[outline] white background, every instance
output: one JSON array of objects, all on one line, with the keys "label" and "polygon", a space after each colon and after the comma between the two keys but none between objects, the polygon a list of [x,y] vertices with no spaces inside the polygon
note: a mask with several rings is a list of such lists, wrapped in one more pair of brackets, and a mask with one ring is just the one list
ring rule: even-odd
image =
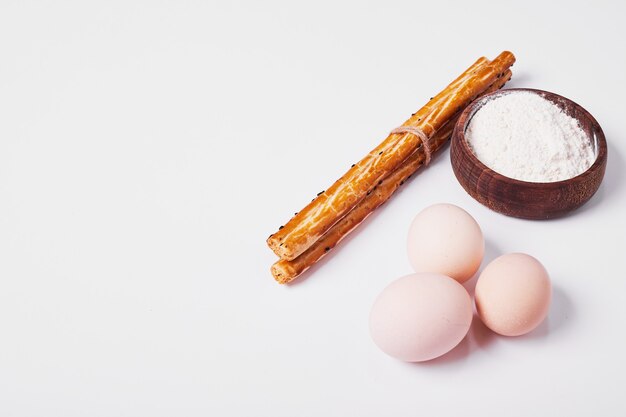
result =
[{"label": "white background", "polygon": [[[42,2],[4,1],[0,3],[0,416],[623,416],[626,412],[626,279],[625,163],[626,31],[624,2],[412,2],[401,3],[148,1]],[[482,54],[492,58],[505,48],[518,56],[511,87],[534,87],[560,93],[584,105],[602,124],[609,143],[608,171],[599,192],[587,205],[564,219],[538,222],[511,219],[487,210],[467,196],[453,176],[447,150],[310,273],[291,286],[277,286],[268,270],[274,259],[264,239]],[[391,280],[411,272],[405,252],[406,232],[415,213],[436,201],[458,204],[474,215],[486,235],[488,261],[505,252],[522,251],[538,257],[549,270],[555,289],[549,319],[530,335],[517,338],[496,337],[476,321],[468,337],[450,354],[426,364],[405,364],[385,356],[370,340],[366,319],[375,297]]]}]

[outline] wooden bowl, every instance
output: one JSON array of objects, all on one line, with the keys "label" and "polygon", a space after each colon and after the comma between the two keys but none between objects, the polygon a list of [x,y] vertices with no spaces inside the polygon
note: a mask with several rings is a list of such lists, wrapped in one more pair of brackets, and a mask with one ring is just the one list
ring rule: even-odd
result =
[{"label": "wooden bowl", "polygon": [[[607,145],[603,131],[592,115],[579,105],[564,97],[546,91],[530,89],[508,89],[498,91],[484,96],[474,102],[463,111],[455,126],[451,143],[451,159],[453,170],[462,187],[475,199],[492,210],[510,216],[528,219],[547,219],[559,217],[581,206],[591,198],[599,187],[604,175],[607,161]],[[465,131],[474,114],[491,98],[514,91],[524,91],[536,93],[560,107],[565,113],[579,121],[581,127],[592,139],[596,155],[596,159],[592,166],[580,175],[563,181],[543,183],[521,181],[504,176],[487,167],[474,155],[465,138]]]}]

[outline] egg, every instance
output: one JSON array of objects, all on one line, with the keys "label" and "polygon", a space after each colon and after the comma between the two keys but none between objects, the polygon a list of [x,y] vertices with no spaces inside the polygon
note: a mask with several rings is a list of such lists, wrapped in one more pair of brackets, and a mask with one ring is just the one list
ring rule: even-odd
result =
[{"label": "egg", "polygon": [[476,272],[481,264],[484,252],[484,241],[482,232],[478,224],[471,215],[459,207],[451,204],[435,204],[421,211],[414,219],[409,229],[407,248],[410,262],[415,272],[435,272],[449,276],[462,283],[471,278]]},{"label": "egg", "polygon": [[455,347],[467,334],[472,320],[473,310],[471,299],[464,287],[452,278],[437,273],[418,273],[399,278],[386,287],[378,297],[371,310],[369,323],[371,336],[376,345],[385,353],[402,361],[413,362],[426,361],[441,356]]},{"label": "egg", "polygon": [[475,299],[477,311],[480,318],[486,326],[495,332],[507,336],[516,336],[528,333],[537,327],[544,319],[548,313],[552,292],[550,280],[547,272],[543,265],[536,259],[529,255],[521,253],[511,253],[499,257],[487,265],[479,277],[475,290]]}]

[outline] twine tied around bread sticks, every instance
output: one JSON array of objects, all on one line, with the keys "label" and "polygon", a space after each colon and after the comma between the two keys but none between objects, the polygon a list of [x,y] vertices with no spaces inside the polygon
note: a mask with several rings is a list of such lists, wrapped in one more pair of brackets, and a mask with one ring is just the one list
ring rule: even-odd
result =
[{"label": "twine tied around bread sticks", "polygon": [[422,146],[425,156],[425,164],[426,166],[430,163],[431,159],[432,151],[429,144],[429,140],[425,133],[419,128],[414,126],[407,125],[405,126],[400,126],[392,130],[389,134],[397,134],[408,133],[416,136],[421,139]]}]

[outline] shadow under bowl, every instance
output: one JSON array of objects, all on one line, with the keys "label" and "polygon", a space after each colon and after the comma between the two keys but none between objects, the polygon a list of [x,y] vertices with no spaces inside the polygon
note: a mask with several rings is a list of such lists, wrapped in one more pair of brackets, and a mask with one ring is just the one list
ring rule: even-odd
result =
[{"label": "shadow under bowl", "polygon": [[[506,89],[485,95],[471,104],[464,110],[456,123],[451,142],[451,162],[454,173],[462,187],[476,200],[494,211],[510,216],[527,219],[548,219],[562,216],[579,207],[589,200],[597,191],[604,176],[607,160],[607,146],[604,134],[600,126],[593,116],[578,104],[564,97],[547,91],[532,89]],[[528,182],[507,177],[496,172],[485,165],[475,156],[466,139],[465,133],[471,119],[485,103],[501,95],[513,93],[518,91],[535,93],[555,104],[568,115],[576,119],[583,130],[590,138],[596,155],[596,160],[587,170],[575,177],[557,182]]]}]

